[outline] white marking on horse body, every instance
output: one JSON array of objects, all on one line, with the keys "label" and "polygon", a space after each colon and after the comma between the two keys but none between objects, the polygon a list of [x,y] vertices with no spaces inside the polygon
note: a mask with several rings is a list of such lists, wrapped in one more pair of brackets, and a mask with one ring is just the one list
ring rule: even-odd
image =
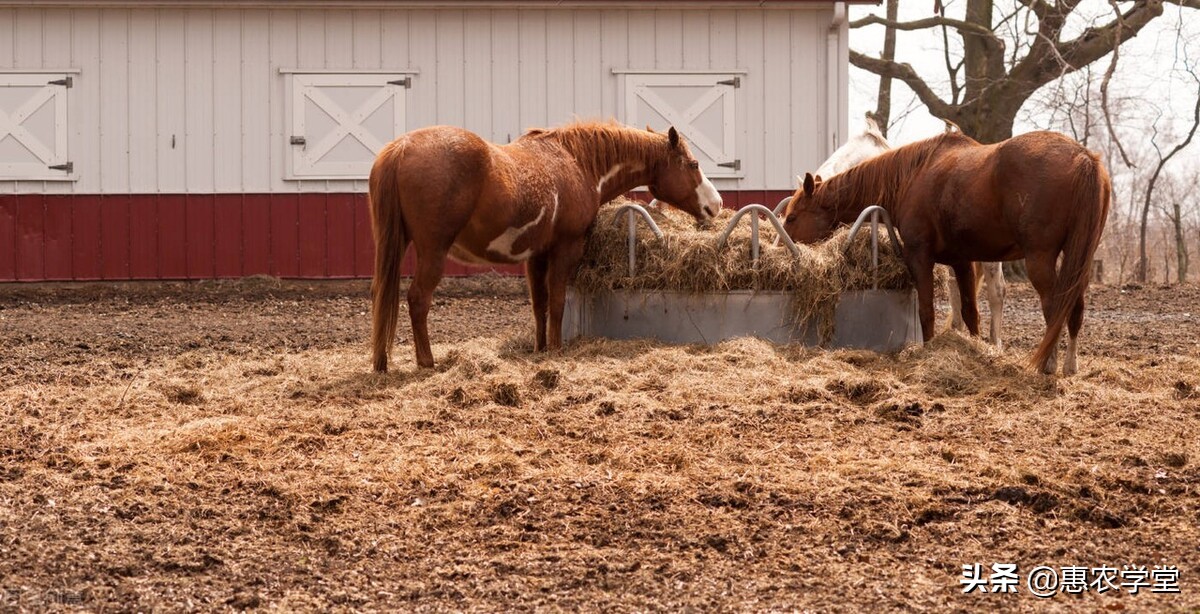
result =
[{"label": "white marking on horse body", "polygon": [[456,244],[450,247],[449,254],[453,259],[461,263],[471,265],[484,265],[495,264],[484,257],[477,255],[470,251]]},{"label": "white marking on horse body", "polygon": [[600,179],[596,188],[598,194],[602,193],[602,191],[604,184],[614,177],[622,169],[622,164],[616,164],[602,177]]},{"label": "white marking on horse body", "polygon": [[555,223],[558,208],[559,204],[559,195],[557,191],[553,194],[553,207],[550,222],[551,227],[553,228]]},{"label": "white marking on horse body", "polygon": [[723,205],[723,200],[716,188],[701,170],[702,182],[697,186],[696,191],[701,210],[710,217],[715,217]]},{"label": "white marking on horse body", "polygon": [[532,247],[518,254],[512,253],[513,244],[526,232],[538,224],[544,216],[546,208],[541,208],[534,220],[520,227],[510,227],[490,242],[486,251],[494,252],[515,261],[523,261],[529,258],[532,252]]}]

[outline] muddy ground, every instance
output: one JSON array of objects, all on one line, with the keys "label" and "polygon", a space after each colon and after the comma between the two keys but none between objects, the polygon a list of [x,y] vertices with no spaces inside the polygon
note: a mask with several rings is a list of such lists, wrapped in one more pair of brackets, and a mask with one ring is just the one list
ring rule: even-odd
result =
[{"label": "muddy ground", "polygon": [[[585,340],[552,357],[529,352],[529,308],[519,279],[448,280],[431,316],[438,369],[415,371],[405,312],[389,376],[369,374],[367,282],[303,283],[260,278],[234,282],[0,286],[0,609],[177,610],[587,609],[879,610],[1172,610],[1200,608],[1200,289],[1193,287],[1095,287],[1083,337],[1079,376],[1055,379],[1033,373],[1023,365],[1041,331],[1034,294],[1023,284],[1010,285],[1004,353],[951,333],[896,356],[782,347],[744,339],[709,348]],[[1038,565],[1174,565],[1180,569],[1180,595],[1112,591],[1036,599],[1021,582],[1019,594],[961,594],[963,564],[1019,563],[1022,574]]]}]

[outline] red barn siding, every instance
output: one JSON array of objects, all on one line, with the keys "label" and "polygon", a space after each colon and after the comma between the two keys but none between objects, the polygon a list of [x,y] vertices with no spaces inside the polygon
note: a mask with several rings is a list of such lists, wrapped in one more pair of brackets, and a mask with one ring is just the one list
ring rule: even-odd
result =
[{"label": "red barn siding", "polygon": [[[141,195],[0,195],[0,281],[58,281],[174,279],[204,279],[265,274],[293,278],[367,278],[373,274],[374,249],[366,194],[149,194]],[[782,191],[725,192],[726,205],[734,209],[755,202],[771,207],[791,193]],[[491,270],[507,274],[523,274],[523,266],[470,267],[451,261],[446,264],[446,275],[468,275]],[[406,275],[413,271],[413,255],[410,250],[402,267]],[[645,192],[635,194],[640,200],[649,200]]]},{"label": "red barn siding", "polygon": [[183,195],[161,195],[145,199],[154,204],[157,216],[158,265],[157,269],[159,277],[165,279],[181,279],[187,277],[187,244],[188,240],[185,198]]},{"label": "red barn siding", "polygon": [[[46,279],[73,279],[73,213],[70,199],[45,199],[44,249],[45,275]],[[158,261],[151,253],[147,259],[152,263]]]},{"label": "red barn siding", "polygon": [[[72,280],[93,280],[102,278],[101,227],[102,214],[101,209],[102,201],[100,197],[66,197],[72,212],[72,236],[71,243],[72,265]],[[179,244],[183,245],[182,239]]]}]

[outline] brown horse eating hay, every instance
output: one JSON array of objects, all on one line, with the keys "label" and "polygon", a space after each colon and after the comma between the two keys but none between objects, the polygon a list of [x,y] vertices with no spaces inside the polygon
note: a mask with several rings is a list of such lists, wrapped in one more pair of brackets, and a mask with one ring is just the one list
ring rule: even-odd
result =
[{"label": "brown horse eating hay", "polygon": [[508,146],[495,145],[464,129],[440,125],[408,132],[383,148],[375,162],[369,178],[370,205],[376,250],[373,295],[373,370],[385,373],[397,323],[402,259],[410,240],[416,252],[416,270],[407,294],[417,362],[420,367],[434,366],[426,321],[433,293],[441,278],[447,256],[467,264],[504,264],[525,262],[535,321],[535,350],[559,349],[566,287],[583,253],[587,231],[602,204],[638,186],[647,185],[654,197],[705,221],[718,213],[723,201],[673,126],[666,134],[591,121],[549,130],[532,130]]},{"label": "brown horse eating hay", "polygon": [[[1092,258],[1099,242],[1109,210],[1111,189],[1108,173],[1095,154],[1065,136],[1050,132],[1033,132],[987,146],[959,133],[947,133],[886,152],[822,183],[807,174],[789,206],[784,227],[794,240],[810,242],[827,237],[838,223],[851,223],[866,206],[877,204],[887,209],[903,241],[905,260],[917,284],[920,318],[926,342],[933,335],[933,265],[940,262],[954,269],[962,299],[963,318],[971,334],[979,335],[973,261],[998,261],[1025,258],[1030,280],[1040,297],[1047,329],[1030,362],[1047,374],[1055,372],[1057,343],[1065,324],[1070,335],[1063,371],[1067,376],[1076,372],[1076,339],[1082,323]],[[1062,267],[1055,267],[1061,252]]]}]

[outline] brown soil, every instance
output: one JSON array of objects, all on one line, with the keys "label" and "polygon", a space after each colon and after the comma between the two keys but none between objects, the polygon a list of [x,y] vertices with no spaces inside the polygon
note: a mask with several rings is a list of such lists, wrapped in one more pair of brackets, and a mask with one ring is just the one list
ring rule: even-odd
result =
[{"label": "brown soil", "polygon": [[[531,319],[520,279],[449,280],[431,314],[438,369],[415,371],[405,316],[389,376],[369,374],[367,282],[307,283],[252,279],[216,283],[0,286],[0,609],[178,610],[187,609],[592,609],[877,610],[1186,609],[1200,607],[1200,288],[1095,288],[1085,328],[1079,376],[1059,380],[1031,373],[1023,364],[1042,330],[1034,296],[1025,285],[1010,285],[1004,353],[952,333],[895,357],[781,347],[745,339],[707,348],[586,340],[553,357],[529,352]],[[1027,595],[962,595],[959,581],[964,563],[1039,565],[1177,565],[1182,595],[1066,594],[1042,601]]]}]

